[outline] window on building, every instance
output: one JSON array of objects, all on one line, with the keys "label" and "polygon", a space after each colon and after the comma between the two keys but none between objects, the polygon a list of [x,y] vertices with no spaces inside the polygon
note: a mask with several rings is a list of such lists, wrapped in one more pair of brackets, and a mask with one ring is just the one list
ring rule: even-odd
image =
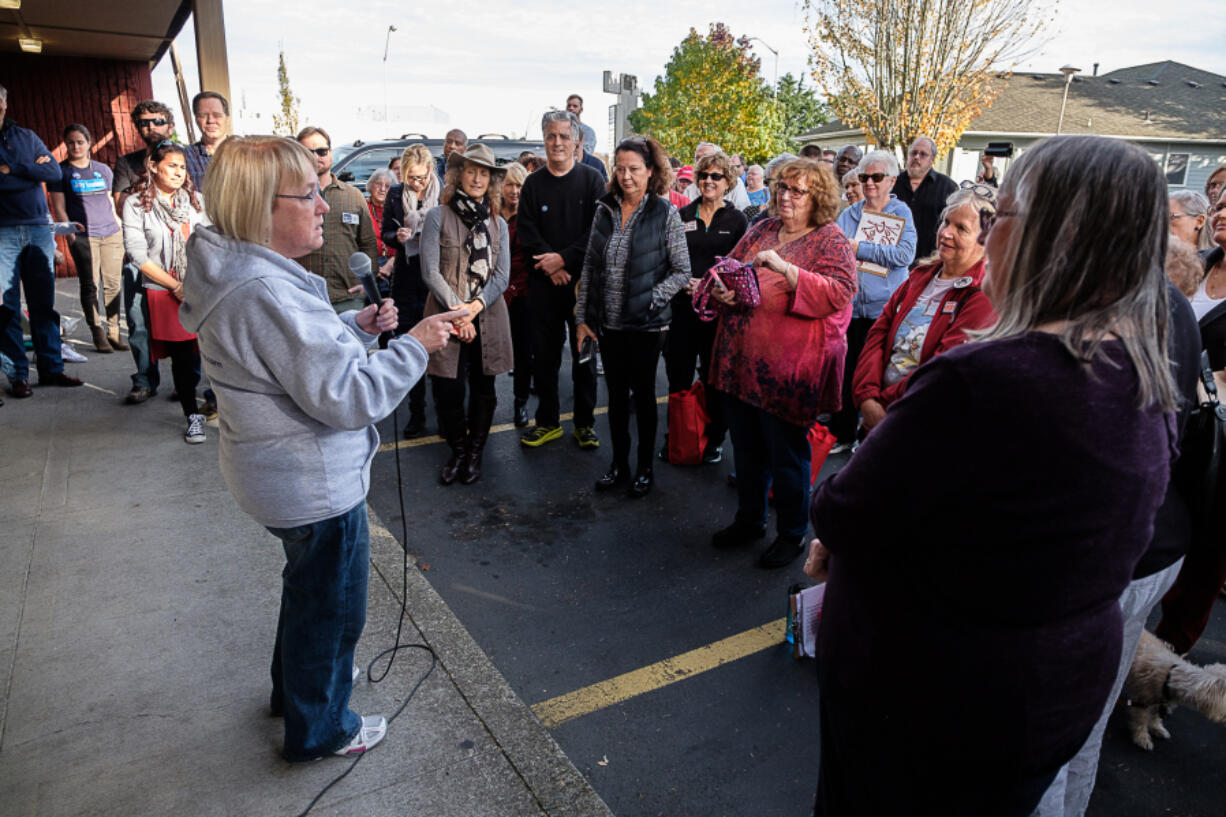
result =
[{"label": "window on building", "polygon": [[1190,154],[1186,153],[1168,153],[1165,166],[1165,173],[1168,186],[1178,187],[1186,184],[1189,164]]}]

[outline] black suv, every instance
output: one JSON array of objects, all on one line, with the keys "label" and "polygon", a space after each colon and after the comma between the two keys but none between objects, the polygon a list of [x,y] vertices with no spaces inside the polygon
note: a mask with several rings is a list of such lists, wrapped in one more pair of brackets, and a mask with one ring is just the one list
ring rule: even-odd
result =
[{"label": "black suv", "polygon": [[[364,193],[366,181],[374,170],[387,167],[392,158],[399,158],[407,146],[420,143],[425,145],[435,157],[442,156],[443,139],[430,139],[421,134],[403,134],[400,139],[371,142],[358,141],[335,147],[332,172],[342,181],[352,184]],[[469,144],[482,143],[492,150],[499,164],[506,164],[516,160],[523,151],[530,151],[544,157],[544,142],[513,139],[501,134],[483,134],[469,139]]]}]

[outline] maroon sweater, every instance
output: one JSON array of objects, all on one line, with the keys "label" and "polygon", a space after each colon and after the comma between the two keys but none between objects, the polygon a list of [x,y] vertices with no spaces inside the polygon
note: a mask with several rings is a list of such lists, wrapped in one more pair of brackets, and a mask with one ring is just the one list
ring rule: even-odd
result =
[{"label": "maroon sweater", "polygon": [[[987,813],[972,798],[1054,770],[1076,752],[1101,712],[1118,666],[1122,627],[1117,601],[1151,539],[1155,512],[1165,492],[1173,433],[1173,415],[1135,408],[1137,375],[1120,345],[1106,344],[1113,365],[1097,362],[1088,373],[1053,336],[1034,332],[1018,338],[960,346],[934,358],[912,375],[906,392],[840,473],[824,482],[813,498],[812,517],[817,535],[833,554],[818,643],[823,719],[823,753],[838,752],[844,796],[862,800],[845,814]],[[960,796],[966,811],[952,807]]]}]

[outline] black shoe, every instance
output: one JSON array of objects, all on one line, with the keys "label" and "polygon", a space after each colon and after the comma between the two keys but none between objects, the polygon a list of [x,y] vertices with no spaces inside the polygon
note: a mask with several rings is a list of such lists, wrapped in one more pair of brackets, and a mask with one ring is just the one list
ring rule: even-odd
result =
[{"label": "black shoe", "polygon": [[514,427],[519,428],[525,427],[530,423],[527,409],[527,400],[521,401],[517,399],[514,403]]},{"label": "black shoe", "polygon": [[653,482],[653,473],[651,468],[640,468],[637,472],[634,479],[629,486],[627,490],[628,495],[633,498],[642,498],[649,494],[652,488]]},{"label": "black shoe", "polygon": [[758,563],[761,568],[772,569],[787,566],[803,553],[803,537],[795,537],[779,534],[769,548],[762,553]]},{"label": "black shoe", "polygon": [[27,398],[33,396],[33,390],[27,380],[18,380],[12,382],[10,386],[10,393],[15,397],[19,399]]},{"label": "black shoe", "polygon": [[765,536],[765,528],[748,524],[735,520],[730,526],[712,535],[712,545],[718,549],[727,549],[747,545]]},{"label": "black shoe", "polygon": [[613,464],[606,473],[595,482],[595,490],[599,492],[606,492],[622,486],[627,485],[630,481],[630,474],[628,466],[620,466]]},{"label": "black shoe", "polygon": [[404,439],[414,439],[425,435],[426,425],[425,418],[419,415],[411,415],[411,416],[403,432]]},{"label": "black shoe", "polygon": [[57,372],[57,373],[45,375],[40,375],[39,384],[41,386],[78,387],[84,385],[83,381],[79,378],[73,377],[63,372]]},{"label": "black shoe", "polygon": [[156,390],[152,390],[146,387],[134,386],[126,396],[124,402],[131,405],[139,404],[145,402],[156,394]]},{"label": "black shoe", "polygon": [[708,445],[704,451],[702,459],[703,463],[708,464],[714,464],[722,461],[722,445]]}]

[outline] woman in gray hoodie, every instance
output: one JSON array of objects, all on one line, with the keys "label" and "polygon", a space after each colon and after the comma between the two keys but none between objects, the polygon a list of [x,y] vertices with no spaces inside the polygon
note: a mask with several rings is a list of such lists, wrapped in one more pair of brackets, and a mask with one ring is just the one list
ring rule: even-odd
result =
[{"label": "woman in gray hoodie", "polygon": [[241,507],[282,541],[287,559],[272,667],[272,711],[285,717],[284,755],[291,761],[311,760],[330,754],[357,755],[375,746],[387,732],[384,717],[358,717],[348,706],[353,683],[354,649],[364,627],[369,569],[369,543],[365,502],[371,463],[380,440],[373,424],[390,414],[425,371],[428,355],[444,346],[462,312],[435,314],[370,356],[379,333],[396,327],[397,313],[391,300],[338,315],[330,308],[324,280],[293,261],[322,246],[322,220],[329,207],[321,197],[310,154],[293,140],[271,137],[231,137],[214,154],[205,180],[207,213],[212,226],[195,230],[186,248],[192,273],[185,282],[180,320],[198,339],[204,368],[214,387],[222,417],[219,457],[223,477]]}]

